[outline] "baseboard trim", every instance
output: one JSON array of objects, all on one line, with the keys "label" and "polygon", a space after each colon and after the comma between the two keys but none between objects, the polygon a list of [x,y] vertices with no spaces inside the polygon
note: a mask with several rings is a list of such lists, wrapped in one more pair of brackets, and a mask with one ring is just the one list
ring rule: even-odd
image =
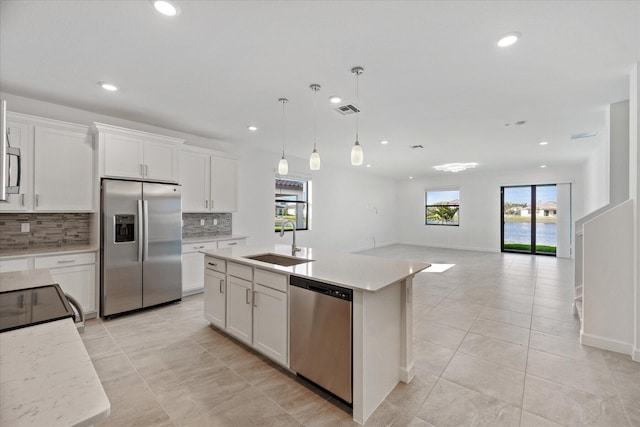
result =
[{"label": "baseboard trim", "polygon": [[637,349],[634,350],[633,344],[631,343],[621,341],[590,334],[581,333],[581,342],[582,344],[607,350],[615,352],[629,355],[633,357],[635,352],[637,354]]}]

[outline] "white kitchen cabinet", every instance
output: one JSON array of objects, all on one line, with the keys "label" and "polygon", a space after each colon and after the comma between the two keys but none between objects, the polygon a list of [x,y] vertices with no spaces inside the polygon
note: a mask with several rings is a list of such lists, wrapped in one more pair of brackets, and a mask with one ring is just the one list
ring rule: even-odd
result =
[{"label": "white kitchen cabinet", "polygon": [[69,294],[79,302],[85,313],[96,313],[96,307],[95,254],[91,252],[86,253],[64,254],[45,256],[36,256],[35,261],[34,268],[48,268],[51,275],[55,282],[58,283],[64,292]]},{"label": "white kitchen cabinet", "polygon": [[[64,122],[15,113],[8,113],[8,123],[11,144],[21,148],[20,194],[11,195],[9,203],[0,204],[0,210],[4,212],[15,211],[31,212],[36,211],[53,212],[57,211],[72,212],[89,212],[93,210],[94,190],[94,148],[93,139],[88,127]],[[17,164],[12,164],[11,173],[14,176],[18,174]]]},{"label": "white kitchen cabinet", "polygon": [[203,153],[184,150],[180,150],[180,177],[179,181],[182,185],[182,206],[183,212],[209,212],[209,175],[210,155]]},{"label": "white kitchen cabinet", "polygon": [[252,282],[247,280],[227,275],[227,304],[226,331],[238,339],[250,345],[252,344]]},{"label": "white kitchen cabinet", "polygon": [[287,294],[267,287],[256,283],[255,282],[253,294],[253,346],[259,351],[263,353],[270,358],[286,366],[288,362],[287,339]]},{"label": "white kitchen cabinet", "polygon": [[27,122],[11,120],[12,114],[7,114],[7,133],[11,147],[21,148],[21,164],[19,169],[17,160],[14,156],[9,157],[11,162],[9,172],[11,177],[10,181],[14,186],[18,180],[18,172],[20,172],[20,187],[19,194],[12,194],[8,195],[8,202],[4,203],[0,203],[0,211],[4,212],[9,211],[13,212],[20,211],[25,211],[29,209],[31,202],[30,198],[31,190],[31,167],[30,163],[31,155],[31,139],[30,134],[31,130]]},{"label": "white kitchen cabinet", "polygon": [[226,278],[225,274],[210,269],[206,269],[204,275],[204,284],[205,288],[204,297],[204,317],[214,325],[222,329],[226,328]]},{"label": "white kitchen cabinet", "polygon": [[214,241],[212,242],[192,243],[190,244],[186,243],[182,245],[182,295],[185,296],[203,291],[205,281],[204,270],[205,255],[199,251],[216,249],[218,244]]},{"label": "white kitchen cabinet", "polygon": [[29,258],[25,257],[26,258],[16,258],[0,259],[0,273],[12,272],[19,271],[24,271],[29,269],[30,263]]},{"label": "white kitchen cabinet", "polygon": [[210,182],[211,190],[211,194],[210,207],[212,212],[233,212],[237,211],[237,161],[233,159],[211,156],[211,178]]},{"label": "white kitchen cabinet", "polygon": [[93,207],[94,165],[93,139],[87,127],[76,128],[36,125],[34,143],[34,184],[33,188],[34,196],[33,207],[35,211],[91,211]]},{"label": "white kitchen cabinet", "polygon": [[184,140],[176,138],[148,133],[94,122],[94,127],[98,135],[98,160],[100,177],[126,178],[165,182],[179,182],[179,146]]},{"label": "white kitchen cabinet", "polygon": [[180,182],[183,186],[183,212],[237,212],[237,161],[234,159],[221,157],[213,154],[212,150],[207,150],[190,147],[181,149],[180,158]]},{"label": "white kitchen cabinet", "polygon": [[246,238],[238,238],[240,239],[235,239],[218,241],[218,249],[229,248],[229,247],[240,246],[245,246],[246,244]]}]

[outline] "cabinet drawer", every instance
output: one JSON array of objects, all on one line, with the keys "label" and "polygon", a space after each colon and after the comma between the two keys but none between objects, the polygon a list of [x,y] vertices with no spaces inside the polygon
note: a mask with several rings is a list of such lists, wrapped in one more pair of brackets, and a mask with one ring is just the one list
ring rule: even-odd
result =
[{"label": "cabinet drawer", "polygon": [[189,253],[201,251],[206,250],[213,250],[217,249],[217,242],[209,242],[191,243],[182,245],[182,253]]},{"label": "cabinet drawer", "polygon": [[235,240],[229,240],[219,241],[218,243],[218,247],[219,249],[237,246],[245,246],[246,244],[246,239],[239,239]]},{"label": "cabinet drawer", "polygon": [[18,258],[16,259],[4,259],[0,260],[0,273],[20,271],[24,271],[29,269],[29,262],[28,258]]},{"label": "cabinet drawer", "polygon": [[253,268],[249,266],[244,265],[230,262],[228,267],[228,271],[229,275],[236,277],[241,278],[248,281],[253,281]]},{"label": "cabinet drawer", "polygon": [[255,282],[273,289],[283,292],[287,292],[287,276],[280,274],[271,272],[266,270],[256,269],[255,272]]},{"label": "cabinet drawer", "polygon": [[35,258],[35,268],[51,268],[71,266],[76,265],[91,264],[95,264],[95,253],[92,252],[88,253],[80,253],[64,255],[44,256]]},{"label": "cabinet drawer", "polygon": [[205,268],[223,273],[227,272],[226,271],[226,261],[221,259],[216,258],[207,256],[206,258],[205,256]]}]

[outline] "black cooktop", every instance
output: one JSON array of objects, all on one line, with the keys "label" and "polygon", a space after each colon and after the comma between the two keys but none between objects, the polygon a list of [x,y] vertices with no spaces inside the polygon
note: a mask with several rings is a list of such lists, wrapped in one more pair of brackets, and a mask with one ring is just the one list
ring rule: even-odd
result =
[{"label": "black cooktop", "polygon": [[71,318],[75,319],[75,315],[65,295],[58,284],[53,284],[38,287],[2,292],[0,292],[0,332],[3,332],[48,322],[67,318]]}]

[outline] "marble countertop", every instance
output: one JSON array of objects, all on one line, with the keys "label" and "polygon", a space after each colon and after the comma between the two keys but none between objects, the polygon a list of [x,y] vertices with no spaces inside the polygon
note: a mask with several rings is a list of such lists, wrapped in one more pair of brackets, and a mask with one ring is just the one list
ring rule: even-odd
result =
[{"label": "marble countertop", "polygon": [[[65,319],[0,333],[0,425],[16,427],[25,426],[90,426],[110,415],[110,403],[72,319]],[[0,273],[0,290],[5,291],[54,283],[47,269],[39,269],[21,272]]]},{"label": "marble countertop", "polygon": [[239,235],[234,235],[232,234],[228,235],[202,234],[204,235],[191,236],[182,238],[182,243],[184,244],[205,242],[220,241],[239,239],[245,239],[249,236]]},{"label": "marble countertop", "polygon": [[308,278],[357,290],[377,291],[394,283],[412,276],[429,267],[428,263],[391,259],[303,247],[300,252],[296,253],[295,257],[314,261],[287,267],[244,258],[247,256],[270,253],[291,257],[291,246],[278,244],[257,244],[259,245],[243,246],[207,251],[201,251],[205,254],[244,264],[277,272]]},{"label": "marble countertop", "polygon": [[19,249],[4,249],[0,250],[0,258],[7,259],[15,257],[20,257],[36,255],[45,255],[61,253],[86,252],[99,250],[99,247],[95,245],[68,245],[68,246],[41,248]]}]

